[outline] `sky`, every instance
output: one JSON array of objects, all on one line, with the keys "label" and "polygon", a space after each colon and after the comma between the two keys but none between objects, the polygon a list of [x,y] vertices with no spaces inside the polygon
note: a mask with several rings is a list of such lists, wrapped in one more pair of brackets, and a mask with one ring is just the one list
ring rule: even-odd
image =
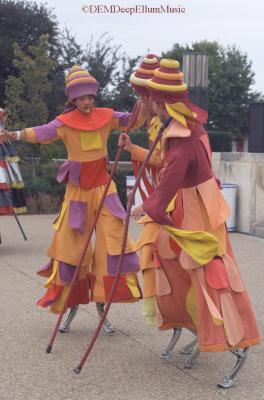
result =
[{"label": "sky", "polygon": [[[264,48],[264,31],[263,26],[264,4],[262,0],[175,0],[76,0],[67,2],[60,0],[47,0],[45,2],[49,8],[52,8],[59,21],[61,28],[68,27],[75,36],[78,43],[85,45],[92,35],[97,40],[106,31],[113,39],[113,43],[122,46],[122,50],[132,57],[140,55],[142,56],[149,52],[159,55],[164,51],[170,50],[175,42],[184,45],[203,40],[216,41],[225,46],[235,44],[243,52],[248,54],[248,58],[252,61],[252,68],[256,75],[254,89],[264,92],[263,54]],[[171,13],[139,13],[147,8],[156,8],[161,6],[170,8]],[[103,6],[111,7],[114,12],[110,13],[104,12]],[[137,13],[132,14],[137,5]],[[181,12],[171,12],[177,9]],[[44,1],[37,1],[38,4]],[[122,7],[124,12],[120,12]]]}]

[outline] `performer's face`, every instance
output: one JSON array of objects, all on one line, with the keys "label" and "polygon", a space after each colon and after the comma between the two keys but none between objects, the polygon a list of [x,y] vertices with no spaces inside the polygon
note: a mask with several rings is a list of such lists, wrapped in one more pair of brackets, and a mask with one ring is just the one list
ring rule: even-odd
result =
[{"label": "performer's face", "polygon": [[73,104],[76,106],[79,111],[85,114],[90,114],[95,103],[95,97],[92,95],[84,95],[86,96],[81,96],[73,100]]}]

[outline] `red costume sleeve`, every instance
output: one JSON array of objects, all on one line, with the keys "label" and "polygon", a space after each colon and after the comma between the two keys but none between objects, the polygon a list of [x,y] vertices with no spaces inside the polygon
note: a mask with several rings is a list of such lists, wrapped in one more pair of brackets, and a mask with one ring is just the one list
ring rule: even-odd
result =
[{"label": "red costume sleeve", "polygon": [[173,138],[168,140],[168,147],[165,164],[166,164],[165,170],[161,179],[160,183],[156,189],[143,204],[144,211],[155,221],[160,224],[167,224],[171,225],[172,223],[170,216],[166,212],[167,206],[177,192],[179,188],[184,187],[188,177],[194,169],[195,161],[193,143],[191,138],[184,139],[180,138]]}]

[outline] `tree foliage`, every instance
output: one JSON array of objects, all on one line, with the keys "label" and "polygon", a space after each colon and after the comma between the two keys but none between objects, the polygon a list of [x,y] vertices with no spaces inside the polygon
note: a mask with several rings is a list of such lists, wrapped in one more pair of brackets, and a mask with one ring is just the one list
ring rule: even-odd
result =
[{"label": "tree foliage", "polygon": [[163,57],[177,59],[182,63],[183,54],[193,52],[205,54],[209,55],[209,72],[208,76],[209,82],[208,92],[209,104],[209,116],[208,127],[210,130],[223,131],[231,131],[233,135],[239,137],[247,135],[249,127],[248,114],[249,103],[261,99],[261,94],[252,89],[255,74],[252,70],[252,63],[248,60],[248,56],[235,46],[230,46],[224,47],[217,42],[201,41],[190,45],[182,46],[175,44],[171,50],[163,54]]},{"label": "tree foliage", "polygon": [[18,71],[13,62],[14,56],[14,49],[13,44],[16,43],[20,47],[21,51],[27,51],[30,45],[34,45],[38,42],[40,35],[49,34],[49,42],[51,46],[50,50],[53,54],[58,46],[58,23],[56,18],[52,11],[42,4],[38,4],[34,2],[4,0],[0,0],[0,85],[0,104],[4,103],[5,82],[9,75],[17,76]]},{"label": "tree foliage", "polygon": [[[30,45],[26,53],[22,51],[18,44],[13,44],[14,56],[14,64],[18,72],[18,76],[10,75],[6,82],[6,103],[8,110],[8,126],[12,129],[20,129],[24,127],[37,126],[47,123],[49,113],[47,105],[47,99],[51,92],[52,87],[49,76],[55,66],[55,62],[49,57],[49,50],[48,35],[42,35],[36,45]],[[39,159],[47,158],[49,155],[47,152],[47,147],[38,145],[30,145],[19,142],[19,152],[28,158]]]}]

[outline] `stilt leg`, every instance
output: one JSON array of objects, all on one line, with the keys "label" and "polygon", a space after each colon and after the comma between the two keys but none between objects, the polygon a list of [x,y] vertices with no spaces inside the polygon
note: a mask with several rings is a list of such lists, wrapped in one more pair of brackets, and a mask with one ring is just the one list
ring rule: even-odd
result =
[{"label": "stilt leg", "polygon": [[180,337],[182,332],[182,328],[174,328],[173,331],[173,335],[171,340],[167,347],[165,349],[160,357],[161,358],[166,359],[164,360],[169,360],[169,359],[171,356],[175,346],[177,343]]},{"label": "stilt leg", "polygon": [[184,364],[184,368],[186,369],[190,369],[192,368],[200,353],[199,346],[199,345],[196,339],[196,345],[195,343],[193,347],[192,346],[192,350],[189,356],[185,362]]},{"label": "stilt leg", "polygon": [[217,386],[221,388],[227,389],[233,386],[235,376],[236,376],[242,367],[246,359],[248,354],[249,348],[246,348],[242,349],[235,349],[230,351],[237,357],[237,361],[234,367],[229,374],[224,377],[222,381],[219,382]]},{"label": "stilt leg", "polygon": [[[115,332],[115,330],[111,324],[106,318],[103,325],[103,329],[104,333],[110,334]],[[104,311],[104,303],[102,303],[96,302],[96,305],[97,311],[100,317],[101,317]]]},{"label": "stilt leg", "polygon": [[70,329],[70,325],[72,321],[76,315],[78,310],[78,305],[75,306],[71,308],[68,316],[66,320],[61,326],[59,329],[59,332],[64,333],[68,333]]},{"label": "stilt leg", "polygon": [[191,354],[195,345],[197,345],[198,341],[197,336],[193,341],[186,345],[180,352],[182,354],[187,354],[185,355]]}]

